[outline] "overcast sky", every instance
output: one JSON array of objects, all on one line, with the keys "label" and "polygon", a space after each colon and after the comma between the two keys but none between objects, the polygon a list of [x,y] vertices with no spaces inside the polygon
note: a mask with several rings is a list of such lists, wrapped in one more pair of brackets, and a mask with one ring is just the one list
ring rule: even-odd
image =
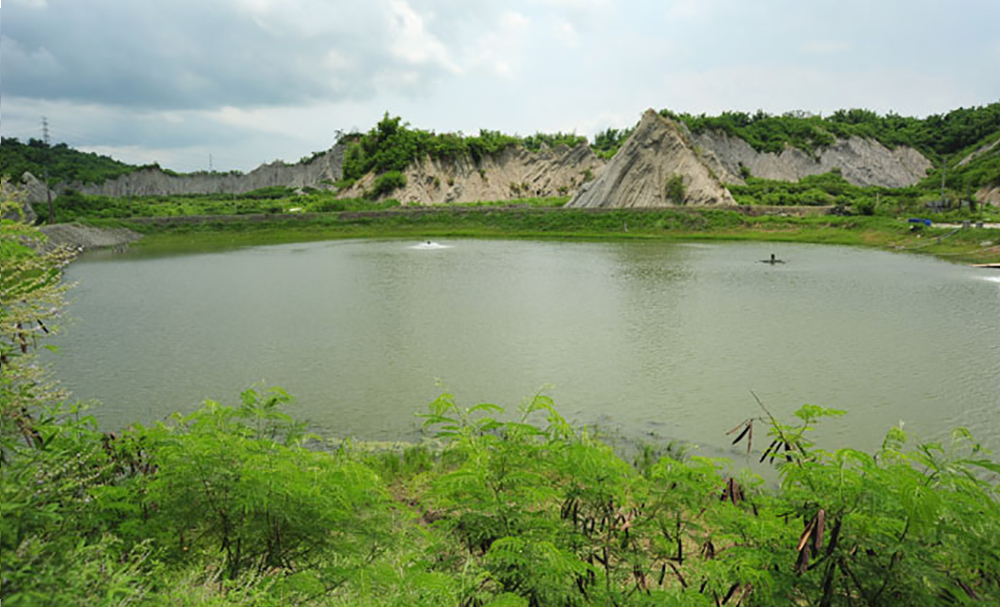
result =
[{"label": "overcast sky", "polygon": [[829,112],[839,108],[862,107],[919,116],[1000,100],[1000,0],[523,0],[517,1],[405,0],[0,0],[0,129],[4,136],[41,137],[41,116],[48,117],[52,139],[135,163],[153,162],[182,171],[212,168],[245,170],[276,159],[292,161],[333,144],[337,130],[368,129],[387,111],[423,129],[476,133],[481,127],[526,134],[538,131],[572,131],[589,136],[602,128],[632,126],[647,107],[713,114],[727,109]]}]

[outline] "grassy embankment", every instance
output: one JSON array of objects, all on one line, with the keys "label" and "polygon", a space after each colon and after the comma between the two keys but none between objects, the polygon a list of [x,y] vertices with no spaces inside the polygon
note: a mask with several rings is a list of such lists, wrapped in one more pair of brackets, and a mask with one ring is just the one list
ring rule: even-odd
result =
[{"label": "grassy embankment", "polygon": [[913,231],[905,219],[874,216],[843,217],[818,214],[819,209],[808,209],[799,214],[792,208],[779,215],[765,215],[760,208],[737,210],[710,209],[594,210],[509,205],[505,206],[468,206],[390,209],[375,211],[348,211],[337,213],[285,214],[147,219],[127,221],[95,221],[99,225],[125,225],[146,234],[139,246],[150,251],[184,248],[205,249],[344,238],[443,238],[448,237],[642,240],[741,240],[820,243],[871,247],[930,254],[958,262],[983,263],[1000,261],[1000,231],[974,228],[965,230],[934,227]]}]

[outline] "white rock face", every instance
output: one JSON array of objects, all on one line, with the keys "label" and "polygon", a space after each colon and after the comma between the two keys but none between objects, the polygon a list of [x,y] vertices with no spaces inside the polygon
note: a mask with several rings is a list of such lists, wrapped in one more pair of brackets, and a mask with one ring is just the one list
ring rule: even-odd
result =
[{"label": "white rock face", "polygon": [[668,198],[667,183],[678,175],[683,180],[685,193],[683,205],[736,205],[735,201],[710,167],[713,161],[700,156],[680,128],[673,122],[660,116],[654,110],[647,110],[634,133],[612,159],[600,177],[584,186],[567,206],[574,207],[661,207],[672,206],[676,203]]},{"label": "white rock face", "polygon": [[[520,147],[509,147],[495,157],[485,157],[477,165],[470,156],[446,160],[425,158],[413,164],[405,171],[406,185],[382,198],[394,198],[405,204],[433,204],[458,202],[497,201],[533,197],[550,197],[574,194],[583,183],[598,176],[604,170],[605,162],[594,154],[586,143],[570,148],[566,146],[544,147],[535,153]],[[376,177],[368,174],[342,195],[346,197],[360,197],[366,190],[370,190]]]},{"label": "white rock face", "polygon": [[[532,152],[519,147],[508,148],[497,156],[484,158],[477,165],[470,156],[447,160],[425,158],[413,164],[405,171],[408,185],[384,196],[410,204],[426,204],[499,200],[533,197],[548,197],[574,194],[582,184],[600,174],[605,164],[585,143],[572,148],[563,145]],[[225,193],[241,193],[265,187],[278,186],[294,188],[310,187],[323,188],[342,178],[343,146],[337,146],[308,163],[291,165],[276,163],[264,165],[245,175],[215,175],[205,174],[171,175],[158,169],[144,169],[101,184],[70,183],[63,186],[88,194],[114,197]],[[340,193],[340,197],[360,197],[373,186],[376,175],[367,175],[349,189]]]},{"label": "white rock face", "polygon": [[924,156],[912,148],[901,146],[891,150],[877,141],[854,137],[838,140],[831,146],[819,149],[813,154],[788,146],[780,153],[758,152],[742,139],[716,131],[707,131],[693,136],[693,142],[709,158],[715,158],[709,163],[725,183],[743,184],[740,165],[745,166],[754,177],[787,181],[797,181],[805,176],[825,173],[837,168],[848,182],[862,186],[904,187],[917,183],[933,165]]},{"label": "white rock face", "polygon": [[30,172],[24,172],[22,179],[23,184],[19,185],[4,181],[4,198],[10,197],[20,203],[20,212],[15,210],[3,215],[3,219],[22,220],[30,225],[38,219],[32,203],[43,203],[47,201],[45,185],[34,177]]},{"label": "white rock face", "polygon": [[70,183],[64,185],[85,194],[115,197],[136,196],[229,193],[242,193],[265,187],[279,186],[292,188],[311,187],[323,187],[325,182],[334,182],[340,179],[342,174],[343,147],[337,146],[307,163],[285,164],[279,162],[263,165],[246,174],[201,174],[171,175],[155,168],[145,169],[99,184]]}]

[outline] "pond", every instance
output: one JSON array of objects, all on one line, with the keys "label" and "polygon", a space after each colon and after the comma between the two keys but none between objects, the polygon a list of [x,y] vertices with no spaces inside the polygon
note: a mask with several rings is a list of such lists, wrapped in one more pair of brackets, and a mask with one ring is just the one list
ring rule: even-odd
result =
[{"label": "pond", "polygon": [[[823,444],[873,449],[896,423],[926,439],[942,438],[953,426],[966,425],[988,446],[1000,449],[1000,280],[997,273],[915,256],[834,246],[763,243],[552,242],[450,239],[431,245],[395,240],[364,240],[253,247],[218,252],[163,255],[88,253],[68,268],[67,278],[75,283],[58,354],[50,357],[56,375],[78,400],[98,399],[93,412],[105,426],[155,422],[175,411],[192,411],[205,397],[235,404],[240,391],[257,382],[283,386],[297,399],[290,411],[322,435],[382,441],[418,437],[418,414],[441,392],[452,392],[464,406],[489,401],[511,409],[540,390],[553,397],[561,414],[577,424],[596,424],[633,436],[691,441],[713,451],[727,450],[727,430],[760,411],[751,390],[779,417],[786,419],[803,403],[848,410],[847,416],[822,424]],[[785,263],[762,263],[772,254]]]}]

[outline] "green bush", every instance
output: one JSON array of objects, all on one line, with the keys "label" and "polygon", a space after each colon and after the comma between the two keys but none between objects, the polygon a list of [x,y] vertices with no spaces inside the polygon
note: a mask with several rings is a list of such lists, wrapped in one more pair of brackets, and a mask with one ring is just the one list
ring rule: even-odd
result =
[{"label": "green bush", "polygon": [[671,201],[673,204],[680,205],[684,204],[686,197],[686,189],[682,175],[676,174],[667,179],[665,189],[665,193],[667,200]]},{"label": "green bush", "polygon": [[236,198],[243,200],[275,200],[284,198],[294,195],[294,189],[283,186],[268,186],[236,195]]},{"label": "green bush", "polygon": [[297,569],[316,565],[337,555],[347,558],[363,555],[384,531],[386,495],[380,490],[378,480],[369,469],[344,458],[302,448],[301,426],[278,408],[290,399],[281,389],[245,391],[239,408],[226,407],[212,401],[193,414],[175,418],[172,423],[139,433],[139,437],[153,446],[158,473],[149,481],[147,499],[157,507],[150,524],[164,535],[177,538],[169,544],[179,551],[203,549],[221,553],[228,577],[235,579],[251,567],[258,573],[271,569]]},{"label": "green bush", "polygon": [[396,190],[405,186],[407,182],[405,175],[398,171],[389,171],[376,178],[372,186],[371,195],[372,198],[379,198],[389,194]]},{"label": "green bush", "polygon": [[624,143],[634,133],[634,128],[623,129],[607,128],[606,130],[597,133],[594,137],[592,148],[596,155],[605,159],[609,159],[613,157]]}]

